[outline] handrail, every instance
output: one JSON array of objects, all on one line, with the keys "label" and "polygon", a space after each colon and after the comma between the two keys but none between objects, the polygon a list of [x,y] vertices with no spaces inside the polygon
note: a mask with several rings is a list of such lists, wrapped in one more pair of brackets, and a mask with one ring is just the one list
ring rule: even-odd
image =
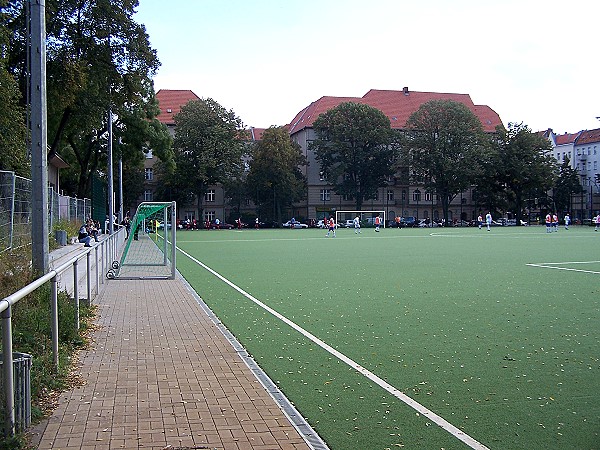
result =
[{"label": "handrail", "polygon": [[[123,241],[124,229],[120,228],[115,232],[99,242],[96,246],[86,249],[59,266],[12,294],[0,300],[0,312],[2,324],[3,371],[4,383],[5,427],[6,436],[15,436],[15,409],[13,369],[12,320],[12,306],[25,297],[48,282],[52,282],[51,295],[51,315],[52,343],[54,362],[55,367],[58,368],[58,296],[57,277],[72,266],[74,275],[74,294],[76,306],[76,324],[79,329],[78,262],[85,257],[87,261],[86,279],[87,283],[88,301],[91,301],[91,283],[90,252],[95,249],[96,255],[95,279],[96,283],[96,296],[99,289],[98,282],[100,269],[110,266],[110,261],[115,260],[118,250],[118,244]],[[101,248],[100,257],[102,261],[98,262],[98,247]]]}]

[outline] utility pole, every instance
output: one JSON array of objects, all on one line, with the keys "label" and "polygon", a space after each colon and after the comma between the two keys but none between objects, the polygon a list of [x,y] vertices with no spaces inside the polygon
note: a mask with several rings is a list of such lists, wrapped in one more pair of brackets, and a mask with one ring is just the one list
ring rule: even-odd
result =
[{"label": "utility pole", "polygon": [[32,202],[32,261],[33,269],[38,275],[47,273],[49,263],[48,195],[47,154],[47,114],[46,91],[46,55],[45,0],[29,0],[30,4],[31,38],[30,54],[31,66],[30,88],[31,92],[31,150]]},{"label": "utility pole", "polygon": [[114,198],[113,163],[113,128],[112,105],[110,105],[108,112],[108,184],[108,198],[109,234],[113,235],[114,229],[114,222],[113,218],[114,214]]}]

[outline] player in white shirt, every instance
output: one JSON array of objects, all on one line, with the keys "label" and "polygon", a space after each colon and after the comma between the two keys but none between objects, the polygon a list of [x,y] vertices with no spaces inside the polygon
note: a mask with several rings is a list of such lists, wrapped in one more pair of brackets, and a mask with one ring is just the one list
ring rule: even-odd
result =
[{"label": "player in white shirt", "polygon": [[360,234],[361,232],[360,220],[358,216],[356,216],[353,220],[355,232],[355,234]]},{"label": "player in white shirt", "polygon": [[490,212],[489,211],[486,215],[486,219],[487,231],[490,231],[490,229],[492,222],[492,217]]}]

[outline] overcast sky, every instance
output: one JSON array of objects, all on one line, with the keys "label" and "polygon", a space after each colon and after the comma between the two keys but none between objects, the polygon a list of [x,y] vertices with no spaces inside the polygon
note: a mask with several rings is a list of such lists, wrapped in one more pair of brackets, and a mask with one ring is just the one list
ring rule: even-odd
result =
[{"label": "overcast sky", "polygon": [[156,89],[189,89],[202,98],[212,98],[228,109],[233,109],[247,126],[262,127],[288,124],[299,111],[322,96],[362,97],[369,89],[400,90],[405,86],[414,91],[469,94],[475,104],[488,105],[498,113],[503,122],[523,122],[536,131],[551,128],[558,133],[600,128],[600,51],[600,1],[595,0],[186,0],[141,0],[135,20],[146,25],[152,47],[156,49],[162,65],[154,81]]}]

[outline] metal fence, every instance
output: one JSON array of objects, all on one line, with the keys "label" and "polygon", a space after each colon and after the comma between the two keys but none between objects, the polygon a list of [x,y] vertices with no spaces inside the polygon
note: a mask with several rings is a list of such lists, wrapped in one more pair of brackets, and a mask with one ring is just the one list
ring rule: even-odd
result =
[{"label": "metal fence", "polygon": [[[32,180],[18,176],[14,172],[0,171],[0,252],[26,244],[31,241]],[[91,217],[91,199],[81,199],[60,195],[51,186],[48,191],[49,232],[52,232],[55,223],[61,220],[74,221],[82,224],[87,217]]]},{"label": "metal fence", "polygon": [[[2,359],[1,369],[2,389],[0,396],[0,417],[3,417],[4,424],[0,424],[0,444],[3,437],[14,436],[15,432],[21,429],[21,409],[14,406],[16,401],[25,400],[30,402],[30,398],[24,399],[20,397],[21,392],[15,387],[14,359],[12,329],[12,306],[29,294],[50,282],[51,307],[50,316],[52,344],[53,364],[58,370],[59,362],[58,280],[62,274],[73,277],[73,296],[76,307],[75,319],[77,328],[80,328],[79,305],[80,300],[78,287],[80,282],[79,267],[81,261],[85,261],[85,267],[83,275],[87,289],[87,300],[91,303],[94,293],[92,287],[95,282],[95,296],[100,292],[99,282],[104,283],[104,275],[119,258],[119,251],[125,240],[125,229],[119,229],[114,233],[101,240],[98,245],[82,251],[61,265],[14,293],[0,300],[0,312]],[[93,251],[95,263],[91,260]]]}]

